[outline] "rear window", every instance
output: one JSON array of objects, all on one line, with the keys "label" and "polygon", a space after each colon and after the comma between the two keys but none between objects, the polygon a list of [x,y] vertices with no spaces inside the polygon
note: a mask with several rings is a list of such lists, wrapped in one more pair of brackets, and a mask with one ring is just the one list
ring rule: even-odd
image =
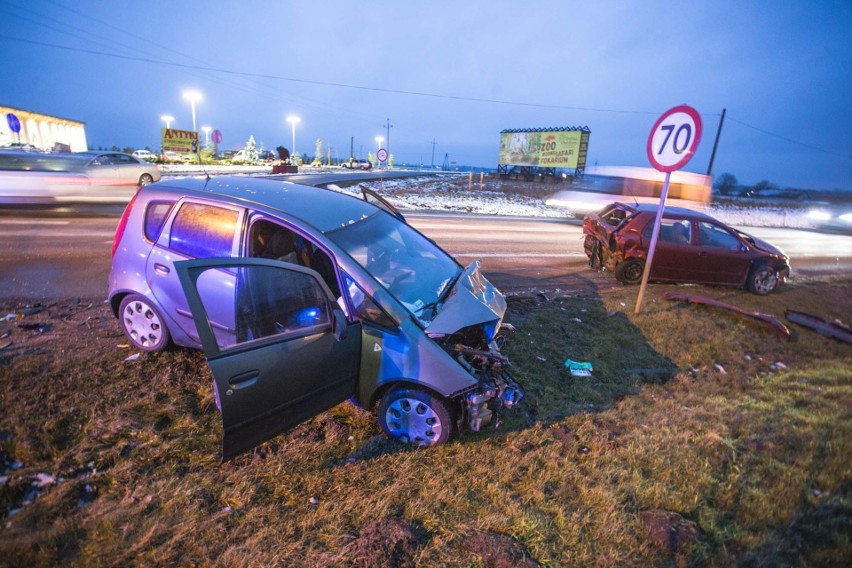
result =
[{"label": "rear window", "polygon": [[145,237],[150,241],[155,242],[158,240],[164,224],[175,202],[156,201],[158,202],[151,202],[148,206],[145,213],[144,227]]},{"label": "rear window", "polygon": [[184,203],[178,212],[172,225],[169,244],[170,248],[180,253],[197,258],[227,257],[231,255],[238,217],[237,211],[206,205],[194,203]]}]

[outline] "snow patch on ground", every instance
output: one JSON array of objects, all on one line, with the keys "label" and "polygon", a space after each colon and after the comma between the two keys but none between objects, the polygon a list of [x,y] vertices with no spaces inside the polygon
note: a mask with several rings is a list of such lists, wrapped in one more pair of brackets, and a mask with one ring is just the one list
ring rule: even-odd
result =
[{"label": "snow patch on ground", "polygon": [[[485,189],[480,190],[478,176],[474,176],[468,191],[469,178],[467,174],[437,177],[429,176],[362,182],[368,187],[383,196],[399,209],[467,212],[476,214],[560,218],[571,217],[571,212],[564,209],[546,206],[543,198],[513,194]],[[815,222],[807,216],[808,208],[800,205],[767,204],[759,206],[741,206],[712,203],[700,208],[705,212],[723,222],[736,227],[779,227],[809,229],[815,228]]]}]

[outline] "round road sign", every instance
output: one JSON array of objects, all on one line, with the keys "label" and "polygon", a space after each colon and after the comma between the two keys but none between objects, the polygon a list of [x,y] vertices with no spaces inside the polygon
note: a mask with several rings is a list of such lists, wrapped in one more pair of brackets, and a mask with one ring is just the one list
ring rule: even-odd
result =
[{"label": "round road sign", "polygon": [[694,108],[686,105],[680,105],[665,112],[655,123],[647,142],[647,157],[654,168],[662,172],[670,172],[680,169],[691,159],[699,143],[702,132],[702,124],[700,116]]},{"label": "round road sign", "polygon": [[384,162],[387,161],[388,157],[388,153],[386,149],[382,148],[380,148],[377,152],[377,158],[380,162]]},{"label": "round road sign", "polygon": [[221,143],[222,139],[222,132],[217,129],[212,132],[211,138],[215,144],[217,144]]},{"label": "round road sign", "polygon": [[19,133],[21,129],[21,125],[19,120],[17,116],[11,112],[6,115],[7,122],[11,131],[15,133]]}]

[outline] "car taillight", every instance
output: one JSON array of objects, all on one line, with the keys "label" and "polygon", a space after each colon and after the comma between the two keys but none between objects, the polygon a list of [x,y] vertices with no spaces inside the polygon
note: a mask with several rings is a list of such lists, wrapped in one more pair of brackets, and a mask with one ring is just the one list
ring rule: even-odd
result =
[{"label": "car taillight", "polygon": [[127,205],[118,223],[111,252],[111,258],[113,257],[117,249],[127,225],[130,213],[141,189],[136,192]]}]

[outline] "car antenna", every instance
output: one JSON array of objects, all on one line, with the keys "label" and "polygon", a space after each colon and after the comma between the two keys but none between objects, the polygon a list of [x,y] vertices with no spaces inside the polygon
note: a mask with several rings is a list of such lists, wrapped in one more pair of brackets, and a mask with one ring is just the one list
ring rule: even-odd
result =
[{"label": "car antenna", "polygon": [[196,153],[198,160],[199,164],[202,168],[202,170],[206,178],[206,181],[210,181],[211,177],[207,171],[202,159],[199,146],[200,145],[196,144]]}]

